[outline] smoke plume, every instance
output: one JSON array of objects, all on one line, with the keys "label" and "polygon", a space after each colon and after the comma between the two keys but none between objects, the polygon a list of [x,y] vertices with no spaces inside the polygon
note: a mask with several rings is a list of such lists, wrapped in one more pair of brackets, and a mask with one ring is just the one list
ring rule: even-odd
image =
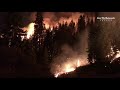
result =
[{"label": "smoke plume", "polygon": [[76,67],[76,65],[79,59],[80,65],[81,66],[83,66],[89,64],[88,59],[87,61],[88,55],[87,51],[88,45],[88,27],[87,29],[80,33],[79,38],[79,42],[73,47],[75,48],[73,48],[68,45],[67,44],[62,46],[61,49],[62,50],[61,54],[57,56],[57,57],[53,59],[53,61],[51,65],[51,73],[56,74],[60,72],[64,72],[65,66],[68,65],[70,66],[68,67]]}]

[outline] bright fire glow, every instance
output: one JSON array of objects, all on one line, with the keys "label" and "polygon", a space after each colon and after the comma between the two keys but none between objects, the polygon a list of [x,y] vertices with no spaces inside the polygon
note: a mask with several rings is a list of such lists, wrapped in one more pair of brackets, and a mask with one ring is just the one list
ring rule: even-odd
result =
[{"label": "bright fire glow", "polygon": [[117,53],[115,57],[115,58],[119,58],[120,56],[120,51],[117,51]]},{"label": "bright fire glow", "polygon": [[21,36],[21,40],[23,41],[25,37],[23,36]]},{"label": "bright fire glow", "polygon": [[70,65],[72,64],[66,64],[65,71],[67,73],[75,70],[75,68]]},{"label": "bright fire glow", "polygon": [[78,68],[80,66],[80,62],[78,58],[77,65]]},{"label": "bright fire glow", "polygon": [[117,53],[111,61],[110,63],[111,63],[116,59],[120,57],[120,51],[117,51]]},{"label": "bright fire glow", "polygon": [[[114,52],[112,45],[111,48],[111,52],[105,57],[109,57],[107,58],[112,57],[113,57],[110,62],[111,63],[116,59],[120,57],[120,52],[117,48],[117,50],[118,51]],[[115,55],[115,53],[116,53],[116,54]]]},{"label": "bright fire glow", "polygon": [[[78,59],[73,62],[67,62],[61,67],[63,68],[59,68],[59,71],[58,71],[54,74],[56,78],[61,75],[64,74],[66,74],[70,72],[75,71],[77,67],[83,66],[89,64],[88,61],[84,60],[84,61]],[[76,64],[75,65],[75,63],[76,63]]]},{"label": "bright fire glow", "polygon": [[53,25],[50,26],[48,23],[45,23],[45,29],[50,29],[51,32],[53,29]]},{"label": "bright fire glow", "polygon": [[45,28],[48,29],[49,29],[50,25],[49,27],[49,24],[45,24]]},{"label": "bright fire glow", "polygon": [[34,33],[34,27],[35,23],[31,23],[28,25],[27,34],[27,39],[29,39]]}]

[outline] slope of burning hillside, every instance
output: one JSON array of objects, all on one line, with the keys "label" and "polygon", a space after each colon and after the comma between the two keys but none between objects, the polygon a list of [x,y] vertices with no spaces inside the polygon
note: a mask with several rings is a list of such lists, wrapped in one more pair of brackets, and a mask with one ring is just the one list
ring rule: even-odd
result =
[{"label": "slope of burning hillside", "polygon": [[106,63],[98,64],[95,63],[95,64],[83,66],[84,67],[78,67],[75,71],[71,72],[70,72],[67,74],[63,74],[58,77],[59,78],[112,78],[116,77],[119,78],[120,76],[120,69],[119,71],[120,65],[118,63],[110,64]]},{"label": "slope of burning hillside", "polygon": [[86,28],[82,33],[81,31],[81,35],[79,37],[79,41],[74,47],[74,49],[68,45],[63,45],[61,48],[62,51],[61,54],[60,54],[55,58],[54,58],[52,63],[51,66],[51,73],[52,73],[56,76],[54,77],[58,77],[60,75],[65,73],[66,74],[70,72],[76,71],[75,70],[75,69],[82,66],[90,64],[89,63],[87,58],[88,56],[87,54],[89,53],[86,52],[88,47],[88,41],[87,43],[88,37],[88,28]]}]

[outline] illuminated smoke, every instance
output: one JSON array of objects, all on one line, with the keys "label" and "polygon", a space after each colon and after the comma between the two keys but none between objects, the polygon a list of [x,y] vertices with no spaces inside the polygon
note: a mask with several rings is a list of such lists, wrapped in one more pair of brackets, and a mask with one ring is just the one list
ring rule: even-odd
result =
[{"label": "illuminated smoke", "polygon": [[[80,16],[81,15],[85,15],[83,14],[88,15],[90,19],[94,19],[94,18],[91,14],[87,13],[85,14],[86,13],[74,12],[43,12],[43,23],[45,24],[45,28],[48,29],[52,30],[54,26],[55,27],[58,27],[60,22],[62,24],[67,22],[68,24],[68,26],[73,19],[73,22],[75,22],[76,29],[77,27],[77,23]],[[33,24],[29,24],[28,26],[23,28],[24,31],[28,30],[27,31],[27,38],[29,39],[32,34],[34,33],[33,28]],[[29,15],[28,12],[26,12],[29,16],[29,23],[31,20],[31,22],[35,21],[36,16],[36,12],[34,12]],[[85,20],[87,23],[87,18]]]},{"label": "illuminated smoke", "polygon": [[87,57],[88,59],[88,55],[86,51],[88,50],[86,50],[88,47],[88,41],[87,43],[88,37],[88,31],[87,29],[85,30],[82,32],[81,31],[80,41],[76,46],[75,44],[76,49],[74,49],[68,45],[64,45],[61,47],[62,53],[55,58],[53,60],[51,67],[51,73],[55,75],[55,77],[57,77],[61,75],[62,74],[66,74],[73,71],[78,67],[84,66],[89,64]]},{"label": "illuminated smoke", "polygon": [[59,23],[67,22],[68,24],[73,20],[75,23],[76,25],[81,14],[82,16],[83,14],[84,13],[74,12],[76,13],[71,13],[71,16],[67,18],[66,17],[62,17],[59,19]]},{"label": "illuminated smoke", "polygon": [[107,60],[111,60],[108,62],[112,63],[120,57],[120,49],[119,44],[120,40],[119,42],[120,32],[120,12],[99,12],[99,17],[114,17],[115,19],[111,21],[105,21],[100,23],[101,31],[100,37],[101,37],[99,41],[103,40],[102,41],[101,43],[102,43],[101,47],[104,47],[104,49],[102,49],[102,53],[104,53],[105,57],[106,55]]},{"label": "illuminated smoke", "polygon": [[[70,53],[68,49],[71,49],[69,48],[65,49],[68,50],[67,52],[66,50],[67,54],[63,53],[56,58],[55,58],[53,63],[52,66],[51,71],[55,76],[56,77],[60,76],[62,74],[68,74],[68,73],[73,71],[77,68],[83,66],[90,64],[89,63],[86,56],[82,55],[78,55],[77,52],[76,52],[72,50],[72,53],[71,51]],[[68,51],[70,56],[69,57],[68,59],[67,57]],[[67,47],[66,45],[65,47]]]},{"label": "illuminated smoke", "polygon": [[[74,21],[76,26],[78,21],[78,20],[80,16],[80,15],[84,15],[86,13],[74,12],[44,12],[43,15],[45,27],[48,29],[50,27],[54,27],[58,26],[58,23],[64,24],[63,23],[67,22],[69,24],[73,19],[73,23]],[[84,20],[87,22],[87,19]],[[90,17],[91,19],[91,16]]]}]

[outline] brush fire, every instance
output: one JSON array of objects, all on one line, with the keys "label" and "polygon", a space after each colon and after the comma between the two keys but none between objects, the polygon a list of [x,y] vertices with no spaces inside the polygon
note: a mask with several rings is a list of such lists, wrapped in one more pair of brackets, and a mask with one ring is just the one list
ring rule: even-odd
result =
[{"label": "brush fire", "polygon": [[54,75],[56,78],[63,74],[69,74],[67,73],[72,72],[76,70],[76,68],[86,65],[87,65],[90,63],[85,60],[75,59],[72,61],[69,59],[70,60],[61,64],[63,65],[57,65],[57,68],[55,69],[57,69],[54,74]]},{"label": "brush fire", "polygon": [[67,58],[67,60],[63,62],[62,61],[59,65],[58,63],[53,64],[52,69],[52,73],[54,74],[54,78],[55,76],[56,78],[63,74],[69,74],[67,73],[72,72],[76,70],[76,68],[84,66],[89,64],[89,63],[87,60],[83,59],[78,59],[80,58],[76,59],[72,58]]},{"label": "brush fire", "polygon": [[114,62],[116,59],[120,57],[120,50],[116,49],[118,50],[114,51],[112,45],[110,49],[111,50],[109,54],[105,57],[110,58],[111,58],[111,59],[110,63]]}]

